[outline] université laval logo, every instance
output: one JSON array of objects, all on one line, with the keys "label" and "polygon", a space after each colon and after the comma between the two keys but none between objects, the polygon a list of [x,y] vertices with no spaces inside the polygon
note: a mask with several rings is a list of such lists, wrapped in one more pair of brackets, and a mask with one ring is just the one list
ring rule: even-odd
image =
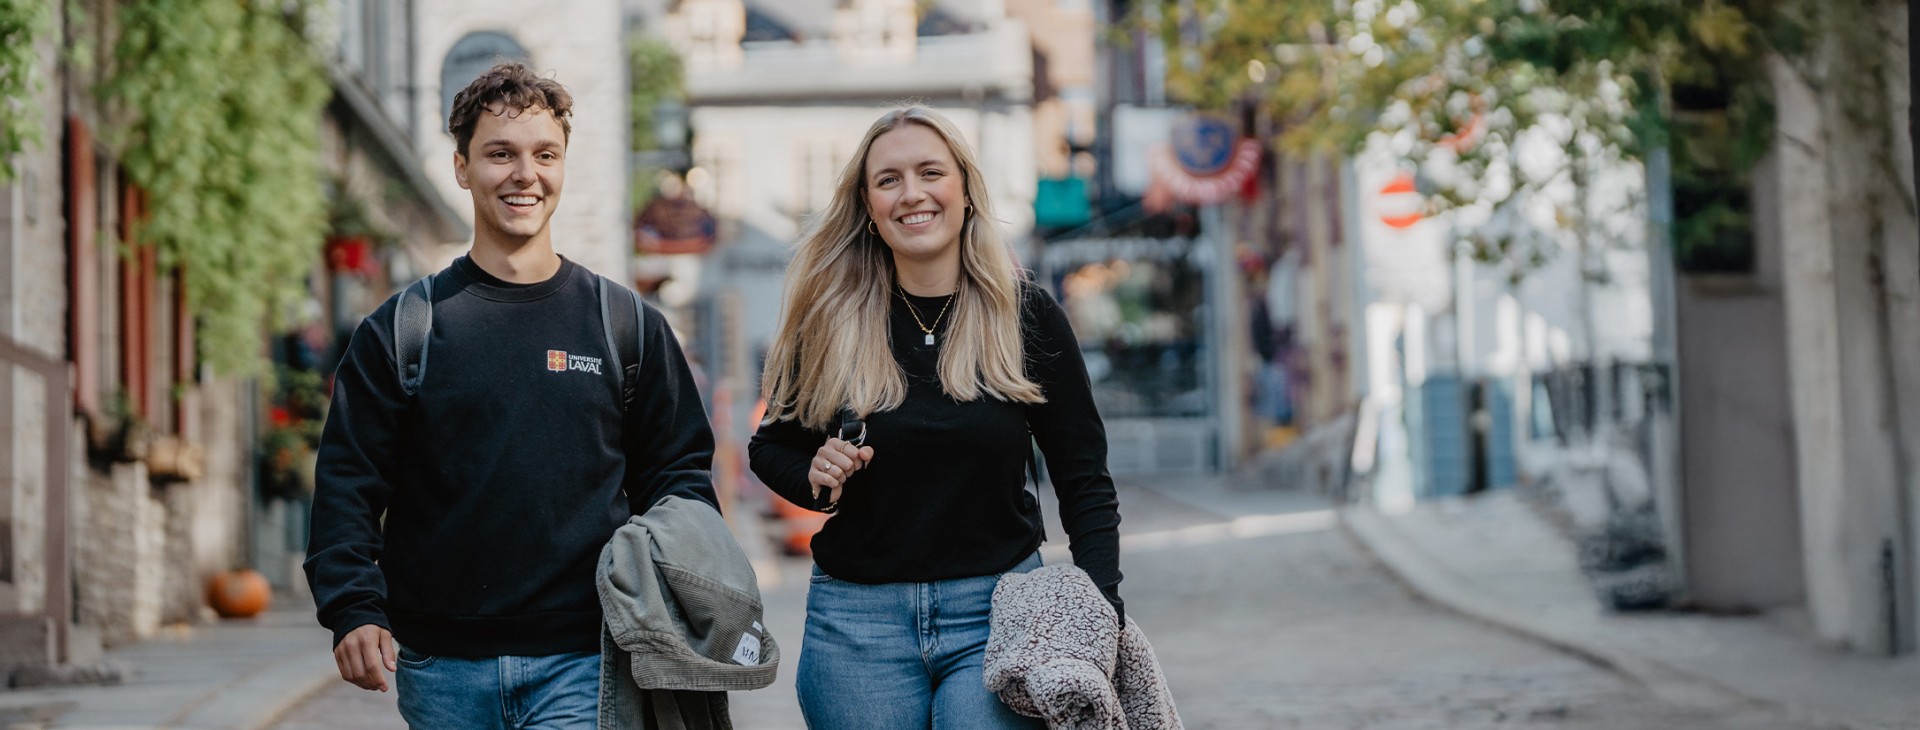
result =
[{"label": "universit\u00e9 laval logo", "polygon": [[552,372],[563,372],[572,371],[596,374],[602,373],[602,358],[582,355],[571,355],[565,351],[557,350],[547,350],[546,368]]}]

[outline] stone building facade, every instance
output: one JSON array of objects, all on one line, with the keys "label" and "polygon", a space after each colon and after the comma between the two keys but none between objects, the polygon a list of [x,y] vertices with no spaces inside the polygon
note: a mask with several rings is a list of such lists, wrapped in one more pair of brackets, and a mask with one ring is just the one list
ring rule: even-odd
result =
[{"label": "stone building facade", "polygon": [[[212,574],[236,567],[261,566],[282,587],[296,586],[299,520],[259,520],[261,514],[301,512],[262,498],[257,485],[256,441],[263,415],[262,380],[221,377],[200,365],[180,281],[132,231],[145,199],[120,173],[96,90],[104,63],[81,63],[61,49],[112,24],[112,7],[91,4],[54,14],[33,72],[40,137],[10,161],[16,177],[0,184],[0,673],[18,684],[24,676],[58,677],[39,670],[97,663],[101,647],[152,637],[165,626],[209,620],[205,589]],[[411,82],[414,5],[373,0],[341,0],[336,7],[348,20],[326,50],[335,96],[325,118],[325,165],[337,206],[348,195],[379,214],[397,245],[383,249],[386,276],[348,285],[322,262],[323,231],[314,231],[313,303],[322,314],[346,293],[366,290],[355,301],[386,296],[387,279],[416,271],[405,251],[431,249],[466,237],[467,229],[438,190],[424,184],[404,121],[381,100],[403,98]],[[290,546],[273,555],[258,548],[267,542]]]}]

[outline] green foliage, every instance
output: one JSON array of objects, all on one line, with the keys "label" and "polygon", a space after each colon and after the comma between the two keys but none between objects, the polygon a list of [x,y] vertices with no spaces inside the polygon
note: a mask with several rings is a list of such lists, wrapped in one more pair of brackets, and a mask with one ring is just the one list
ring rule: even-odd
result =
[{"label": "green foliage", "polygon": [[96,53],[98,48],[96,40],[98,32],[84,0],[65,0],[64,6],[63,41],[65,47],[61,55],[61,60],[71,72],[85,73],[94,70]]},{"label": "green foliage", "polygon": [[682,98],[684,91],[684,66],[682,60],[670,45],[663,41],[636,33],[629,38],[630,75],[631,83],[629,108],[631,124],[631,143],[633,151],[645,151],[660,148],[662,140],[655,140],[654,115],[656,105],[665,100]]},{"label": "green foliage", "polygon": [[49,29],[52,14],[46,0],[0,0],[0,182],[11,180],[14,174],[13,156],[40,139],[39,108],[30,98],[40,86],[34,76],[39,54],[38,41]]},{"label": "green foliage", "polygon": [[115,121],[112,137],[129,178],[147,193],[149,216],[140,229],[141,240],[157,245],[163,266],[183,269],[189,307],[197,318],[201,357],[223,372],[249,372],[261,366],[261,332],[306,292],[304,278],[319,248],[327,214],[319,156],[321,112],[331,93],[318,51],[302,35],[319,0],[144,0],[118,5],[118,35],[100,92]]},{"label": "green foliage", "polygon": [[[682,99],[684,95],[684,63],[675,50],[665,41],[634,32],[628,39],[630,69],[629,113],[631,126],[630,143],[633,152],[643,152],[659,149],[665,142],[684,143],[684,140],[656,140],[655,117],[657,107],[662,101]],[[634,210],[640,210],[654,194],[659,170],[639,166],[633,171],[631,204]]]}]

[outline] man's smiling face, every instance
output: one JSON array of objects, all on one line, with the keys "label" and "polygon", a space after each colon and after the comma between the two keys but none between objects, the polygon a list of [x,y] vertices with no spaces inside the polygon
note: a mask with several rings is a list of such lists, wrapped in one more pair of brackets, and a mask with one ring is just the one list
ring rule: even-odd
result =
[{"label": "man's smiling face", "polygon": [[546,234],[549,221],[558,203],[564,179],[566,136],[563,129],[546,108],[504,112],[497,106],[479,115],[468,150],[455,153],[456,177],[462,188],[469,190],[473,200],[476,238],[494,238],[503,243],[518,244]]}]

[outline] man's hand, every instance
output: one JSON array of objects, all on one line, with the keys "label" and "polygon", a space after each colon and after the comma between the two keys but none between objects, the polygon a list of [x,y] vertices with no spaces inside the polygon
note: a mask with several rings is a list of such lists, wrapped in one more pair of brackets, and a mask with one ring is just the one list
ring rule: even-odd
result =
[{"label": "man's hand", "polygon": [[370,691],[388,692],[387,673],[397,671],[395,644],[390,632],[376,625],[368,624],[352,630],[334,649],[336,664],[343,680]]}]

